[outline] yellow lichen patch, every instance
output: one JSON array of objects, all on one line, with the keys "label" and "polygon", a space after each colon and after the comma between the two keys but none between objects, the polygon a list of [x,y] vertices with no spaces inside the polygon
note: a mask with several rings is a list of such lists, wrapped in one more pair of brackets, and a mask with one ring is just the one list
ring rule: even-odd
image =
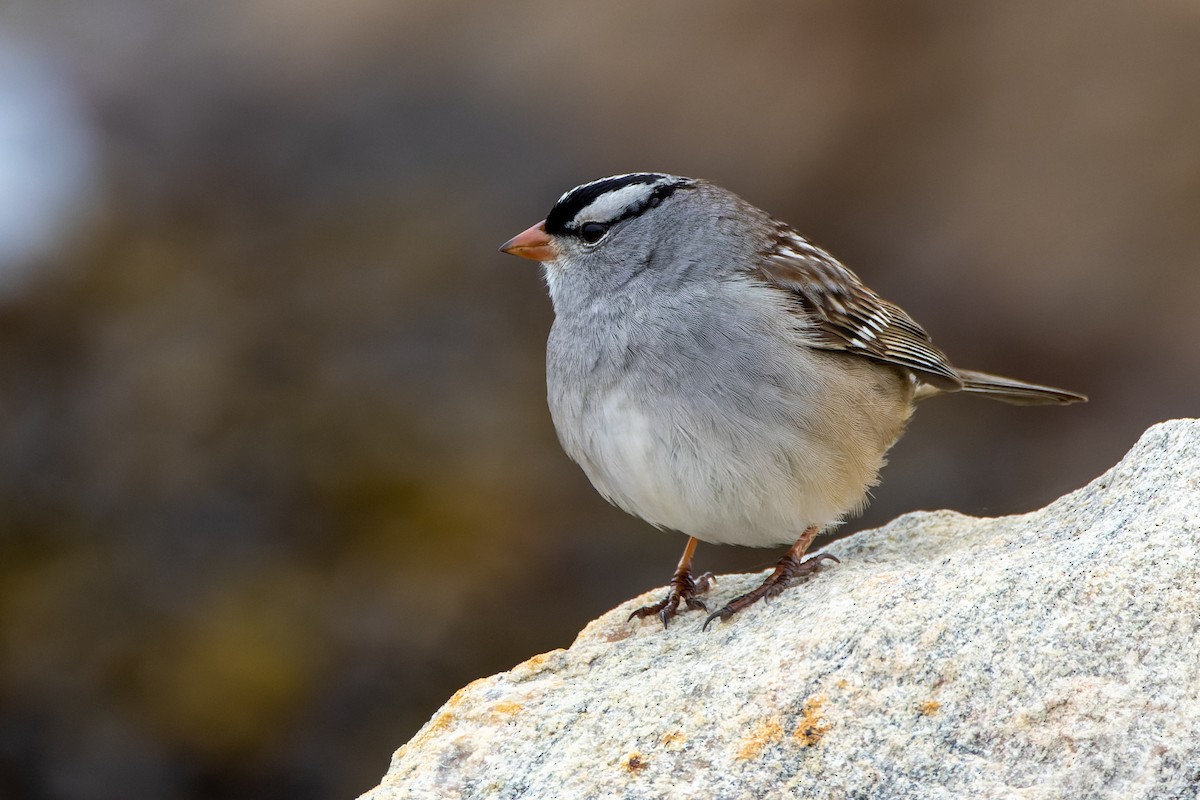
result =
[{"label": "yellow lichen patch", "polygon": [[450,727],[457,717],[451,712],[442,712],[437,714],[431,719],[426,728],[425,732],[429,734],[440,732]]},{"label": "yellow lichen patch", "polygon": [[546,662],[566,651],[561,648],[533,656],[518,666],[527,668],[534,671],[540,670]]},{"label": "yellow lichen patch", "polygon": [[793,734],[793,740],[801,746],[806,747],[816,745],[828,731],[831,727],[830,723],[822,717],[822,707],[827,699],[821,695],[813,695],[806,700],[801,711],[801,717]]},{"label": "yellow lichen patch", "polygon": [[661,738],[660,743],[663,747],[669,750],[677,750],[683,747],[686,737],[681,731],[673,731],[666,734]]},{"label": "yellow lichen patch", "polygon": [[767,745],[774,743],[782,737],[783,727],[778,718],[773,717],[761,720],[756,724],[750,734],[743,740],[742,745],[738,752],[737,757],[741,759],[751,759],[757,757]]},{"label": "yellow lichen patch", "polygon": [[635,751],[627,756],[622,760],[621,765],[627,772],[634,775],[645,769],[648,765],[646,758],[640,753]]},{"label": "yellow lichen patch", "polygon": [[940,708],[941,704],[938,700],[929,699],[919,704],[918,709],[918,713],[923,716],[931,716],[937,713]]},{"label": "yellow lichen patch", "polygon": [[524,708],[521,704],[509,701],[496,703],[491,709],[491,713],[496,717],[500,718],[511,717],[519,712]]},{"label": "yellow lichen patch", "polygon": [[454,693],[444,706],[446,708],[452,708],[460,704],[470,694],[477,688],[490,681],[492,678],[479,678],[466,685]]},{"label": "yellow lichen patch", "polygon": [[401,755],[409,749],[419,750],[428,742],[440,733],[450,727],[457,717],[452,713],[445,710],[434,715],[428,723],[408,742],[397,751],[397,756]]}]

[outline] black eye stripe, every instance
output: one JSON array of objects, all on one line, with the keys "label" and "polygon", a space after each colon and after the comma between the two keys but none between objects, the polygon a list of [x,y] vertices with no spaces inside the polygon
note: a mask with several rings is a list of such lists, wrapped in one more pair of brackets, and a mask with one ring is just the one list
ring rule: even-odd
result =
[{"label": "black eye stripe", "polygon": [[677,190],[689,184],[685,179],[671,180],[671,176],[658,173],[638,173],[609,178],[583,185],[570,191],[558,202],[547,216],[545,226],[548,233],[558,235],[574,233],[569,227],[570,223],[579,213],[605,194],[633,185],[662,183],[654,188],[643,202],[631,204],[618,218],[606,221],[609,226],[621,221],[640,214],[648,208],[655,207]]}]

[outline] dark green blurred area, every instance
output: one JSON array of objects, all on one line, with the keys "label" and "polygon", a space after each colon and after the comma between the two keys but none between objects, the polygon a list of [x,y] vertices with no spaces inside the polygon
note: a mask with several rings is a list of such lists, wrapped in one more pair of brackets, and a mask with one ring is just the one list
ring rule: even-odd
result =
[{"label": "dark green blurred area", "polygon": [[[922,406],[857,529],[921,507],[997,515],[1032,509],[1100,474],[1155,420],[1197,414],[1200,391],[1200,93],[1200,5],[1187,1],[1009,4],[827,2],[743,4],[673,0],[605,4],[251,0],[193,3],[10,0],[0,8],[0,219],[50,219],[40,241],[20,243],[33,223],[0,227],[0,798],[314,798],[355,796],[377,782],[391,753],[460,685],[571,640],[582,624],[624,599],[666,581],[684,542],[609,509],[559,450],[544,404],[543,344],[552,314],[536,271],[495,247],[542,216],[563,190],[605,174],[650,169],[712,178],[796,226],[917,317],[957,363],[1088,392],[1091,404],[1067,409],[1020,409],[955,397]],[[702,546],[697,565],[717,571],[765,567],[777,553]]]}]

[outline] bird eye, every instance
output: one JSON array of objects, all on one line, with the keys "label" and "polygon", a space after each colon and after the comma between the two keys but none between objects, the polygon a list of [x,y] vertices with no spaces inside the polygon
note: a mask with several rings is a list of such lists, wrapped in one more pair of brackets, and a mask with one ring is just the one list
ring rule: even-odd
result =
[{"label": "bird eye", "polygon": [[580,238],[585,242],[590,244],[598,242],[609,230],[609,226],[596,222],[588,222],[581,226],[579,233]]}]

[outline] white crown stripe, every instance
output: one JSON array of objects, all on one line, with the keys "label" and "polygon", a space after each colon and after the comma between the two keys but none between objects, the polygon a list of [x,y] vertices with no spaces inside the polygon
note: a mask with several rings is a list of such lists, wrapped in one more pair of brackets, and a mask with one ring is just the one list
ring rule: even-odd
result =
[{"label": "white crown stripe", "polygon": [[647,202],[656,188],[671,181],[665,179],[649,183],[634,183],[602,194],[578,212],[571,221],[571,226],[576,227],[587,222],[611,222],[621,217],[627,209]]},{"label": "white crown stripe", "polygon": [[622,179],[645,173],[624,173],[603,178],[575,187],[562,194],[557,203],[563,203],[567,198],[573,194],[584,190],[595,185],[612,181],[616,181]]}]

